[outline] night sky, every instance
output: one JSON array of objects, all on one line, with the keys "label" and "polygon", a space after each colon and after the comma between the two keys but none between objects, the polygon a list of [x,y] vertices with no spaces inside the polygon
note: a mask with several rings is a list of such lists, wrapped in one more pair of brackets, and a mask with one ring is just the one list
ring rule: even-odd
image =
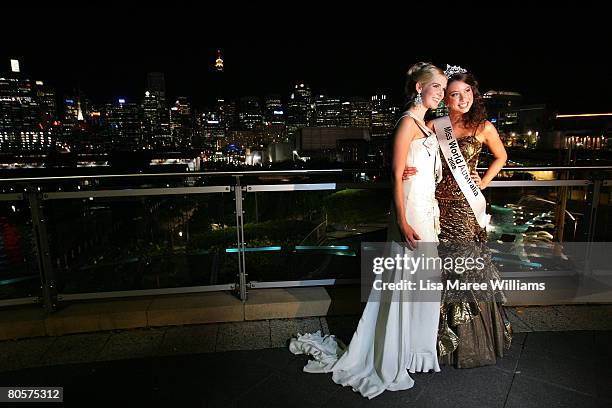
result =
[{"label": "night sky", "polygon": [[[315,92],[339,96],[368,96],[376,92],[388,92],[398,105],[402,100],[404,73],[411,64],[420,60],[430,61],[444,68],[448,62],[472,70],[480,81],[482,91],[493,89],[521,92],[525,103],[545,103],[562,113],[612,112],[610,72],[606,54],[610,51],[609,36],[594,20],[585,26],[567,26],[563,21],[555,20],[545,24],[539,19],[508,25],[498,21],[481,21],[475,28],[460,22],[440,30],[433,30],[426,40],[417,40],[400,26],[389,32],[349,19],[350,24],[325,24],[338,21],[331,18],[323,22],[277,17],[270,23],[256,19],[247,24],[214,11],[144,12],[140,10],[105,11],[75,8],[64,10],[40,10],[28,16],[29,30],[20,30],[17,22],[11,18],[5,31],[17,34],[4,36],[0,52],[0,72],[9,72],[9,58],[19,58],[22,72],[34,79],[42,80],[56,88],[61,96],[71,94],[78,86],[93,102],[108,102],[119,96],[139,101],[145,89],[147,71],[165,72],[168,97],[188,96],[196,106],[204,107],[222,95],[230,97],[276,93],[286,98],[294,81],[305,80]],[[222,49],[226,67],[222,81],[212,68],[217,47]]]}]

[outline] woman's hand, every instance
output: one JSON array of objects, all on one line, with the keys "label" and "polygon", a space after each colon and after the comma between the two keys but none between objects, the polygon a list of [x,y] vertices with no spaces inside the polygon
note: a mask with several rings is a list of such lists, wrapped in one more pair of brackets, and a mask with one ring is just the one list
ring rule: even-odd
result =
[{"label": "woman's hand", "polygon": [[414,250],[416,249],[417,242],[416,241],[421,239],[419,235],[416,232],[408,223],[405,222],[400,225],[400,229],[406,243],[409,249]]},{"label": "woman's hand", "polygon": [[482,182],[482,180],[479,175],[477,171],[474,171],[470,174],[472,179],[481,190],[483,190],[485,187]]},{"label": "woman's hand", "polygon": [[405,167],[405,168],[402,175],[402,181],[404,181],[411,177],[412,176],[416,175],[417,171],[417,168],[415,167]]}]

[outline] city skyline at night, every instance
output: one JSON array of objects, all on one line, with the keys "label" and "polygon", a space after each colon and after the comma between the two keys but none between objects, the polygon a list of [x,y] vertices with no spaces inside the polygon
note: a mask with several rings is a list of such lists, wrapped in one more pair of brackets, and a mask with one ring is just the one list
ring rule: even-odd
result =
[{"label": "city skyline at night", "polygon": [[[385,31],[345,29],[339,20],[329,27],[301,26],[298,20],[280,19],[265,28],[240,25],[240,31],[223,19],[198,25],[196,16],[181,12],[159,15],[155,10],[119,13],[109,8],[86,17],[69,9],[49,9],[48,14],[34,13],[27,35],[13,35],[0,53],[0,84],[2,124],[0,128],[0,151],[6,153],[54,151],[80,153],[153,150],[200,151],[204,160],[221,158],[239,163],[255,164],[246,156],[250,150],[271,161],[289,159],[291,154],[262,154],[264,149],[296,151],[302,156],[384,163],[395,122],[405,108],[404,91],[406,70],[417,61],[430,61],[443,68],[448,64],[459,65],[475,74],[491,121],[507,147],[549,149],[568,145],[597,149],[609,149],[609,117],[612,110],[606,94],[608,69],[592,52],[603,37],[563,32],[547,45],[534,40],[538,32],[557,33],[545,23],[519,33],[499,30],[493,35],[465,35],[462,27],[432,30],[417,41],[419,29],[403,36],[386,36]],[[578,125],[556,120],[558,114],[588,114],[608,114],[598,121],[583,121]],[[17,19],[7,22],[9,31],[17,33],[23,26]],[[311,144],[304,140],[325,133],[328,142]],[[446,115],[446,108],[441,104],[429,117]],[[571,48],[566,40],[570,33],[581,46]],[[330,140],[338,140],[331,153],[327,147]],[[305,128],[334,128],[331,134],[328,130],[309,131]],[[303,152],[299,146],[312,146],[314,152]],[[283,23],[290,23],[291,29],[284,30]]]},{"label": "city skyline at night", "polygon": [[[447,63],[468,68],[479,79],[482,90],[514,91],[522,95],[525,103],[543,103],[562,113],[610,112],[612,108],[605,91],[609,86],[609,69],[597,50],[604,46],[604,37],[577,24],[570,30],[564,30],[559,19],[554,24],[543,21],[528,30],[514,31],[500,28],[489,34],[482,32],[493,28],[484,22],[478,24],[478,34],[465,35],[465,29],[452,36],[448,29],[434,30],[424,40],[418,41],[409,34],[398,35],[376,30],[366,31],[345,28],[340,21],[326,29],[317,29],[311,24],[299,29],[288,19],[279,18],[271,27],[255,28],[253,24],[236,26],[227,22],[209,21],[202,27],[196,24],[197,18],[186,11],[166,14],[155,12],[119,12],[109,9],[84,17],[72,10],[59,8],[32,14],[27,34],[11,36],[0,51],[0,73],[10,72],[9,59],[20,59],[22,72],[55,88],[60,95],[72,95],[78,89],[95,102],[106,103],[121,97],[133,100],[143,98],[147,72],[161,72],[165,74],[169,100],[182,96],[188,97],[196,107],[208,107],[218,98],[278,94],[286,98],[295,82],[306,81],[316,93],[340,97],[363,96],[385,93],[398,105],[402,103],[405,72],[416,61],[430,61],[444,68]],[[16,19],[7,22],[7,31],[17,33],[23,28]],[[215,68],[220,51],[224,69]],[[552,39],[546,43],[537,40],[539,33]],[[594,83],[583,82],[588,78],[596,79]]]}]

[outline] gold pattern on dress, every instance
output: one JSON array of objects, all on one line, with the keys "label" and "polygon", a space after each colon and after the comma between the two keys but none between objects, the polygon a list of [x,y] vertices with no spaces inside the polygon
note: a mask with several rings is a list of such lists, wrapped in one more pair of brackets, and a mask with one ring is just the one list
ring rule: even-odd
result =
[{"label": "gold pattern on dress", "polygon": [[[512,337],[512,329],[501,305],[507,300],[502,291],[462,291],[448,290],[442,291],[441,310],[438,339],[438,351],[443,360],[461,367],[473,367],[495,363],[495,355],[501,357],[504,349],[509,349]],[[454,178],[444,159],[442,179],[436,188],[436,198],[439,205],[441,230],[439,236],[440,245],[438,249],[441,258],[450,257],[483,257],[485,266],[482,270],[475,269],[459,274],[444,269],[441,280],[457,279],[463,282],[486,282],[500,278],[499,272],[492,261],[490,252],[486,246],[487,238],[486,230],[480,227],[471,208]],[[457,138],[459,147],[468,165],[470,172],[475,171],[483,144],[474,136]]]}]

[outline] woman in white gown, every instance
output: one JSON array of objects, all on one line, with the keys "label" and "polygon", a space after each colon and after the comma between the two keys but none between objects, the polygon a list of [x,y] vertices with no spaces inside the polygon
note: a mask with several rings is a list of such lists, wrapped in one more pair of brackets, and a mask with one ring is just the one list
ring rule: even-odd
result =
[{"label": "woman in white gown", "polygon": [[[315,358],[304,367],[304,371],[313,373],[332,372],[335,383],[350,387],[370,399],[387,390],[393,391],[409,389],[415,384],[409,373],[439,371],[436,346],[440,307],[439,294],[429,295],[426,301],[416,300],[412,291],[394,291],[390,295],[376,290],[371,290],[366,306],[348,348],[331,335],[322,336],[320,332],[304,334],[291,339],[289,347],[294,354],[308,354]],[[422,122],[427,109],[435,109],[443,98],[447,80],[442,70],[429,63],[417,63],[410,68],[407,75],[406,90],[408,105],[396,128],[393,151],[393,202],[388,237],[392,257],[408,252],[413,256],[417,256],[417,252],[413,252],[420,240],[417,251],[426,252],[428,256],[438,256],[435,247],[439,225],[437,218],[439,213],[435,196],[436,182],[441,178],[441,162],[436,138]],[[374,278],[384,282],[413,281],[432,277],[439,280],[439,276],[425,276],[432,271],[413,271],[403,268],[395,268]],[[420,170],[406,181],[402,181],[402,175],[407,164]]]}]

